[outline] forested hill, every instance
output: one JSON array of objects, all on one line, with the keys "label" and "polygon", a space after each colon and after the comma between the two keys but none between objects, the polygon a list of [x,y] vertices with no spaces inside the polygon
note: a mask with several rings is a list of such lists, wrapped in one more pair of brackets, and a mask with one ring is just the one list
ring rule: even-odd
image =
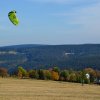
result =
[{"label": "forested hill", "polygon": [[28,44],[30,45],[18,45],[10,46],[0,47],[0,67],[5,67],[9,69],[18,68],[16,67],[21,66],[27,69],[40,69],[44,68],[47,69],[56,66],[60,67],[62,69],[74,69],[78,70],[87,67],[91,67],[95,69],[99,69],[100,71],[100,44],[93,44],[75,45],[38,45],[34,44],[32,45]]}]

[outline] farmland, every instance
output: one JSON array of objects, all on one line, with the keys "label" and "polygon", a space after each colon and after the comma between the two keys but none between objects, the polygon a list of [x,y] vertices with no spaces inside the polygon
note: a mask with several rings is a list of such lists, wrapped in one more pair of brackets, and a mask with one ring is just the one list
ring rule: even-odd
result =
[{"label": "farmland", "polygon": [[77,100],[100,100],[100,86],[94,85],[87,85],[81,86],[81,84],[73,83],[61,82],[41,80],[22,79],[5,78],[0,78],[0,100],[74,100],[72,99]]}]

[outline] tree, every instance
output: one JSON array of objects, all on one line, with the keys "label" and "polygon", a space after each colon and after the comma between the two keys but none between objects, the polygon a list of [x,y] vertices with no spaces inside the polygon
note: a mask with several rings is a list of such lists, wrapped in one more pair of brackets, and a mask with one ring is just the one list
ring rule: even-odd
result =
[{"label": "tree", "polygon": [[27,76],[27,72],[23,67],[19,66],[18,69],[18,76],[19,78],[23,78]]},{"label": "tree", "polygon": [[68,70],[63,70],[62,72],[61,70],[60,76],[60,80],[64,81],[68,81],[69,79],[69,74]]},{"label": "tree", "polygon": [[76,82],[77,78],[76,79],[76,74],[75,73],[71,73],[69,79],[69,81],[74,82]]},{"label": "tree", "polygon": [[34,78],[38,79],[39,77],[37,70],[30,70],[29,72],[29,76],[30,78]]},{"label": "tree", "polygon": [[48,70],[44,70],[44,75],[46,80],[50,80],[51,78],[51,72]]},{"label": "tree", "polygon": [[57,67],[53,67],[53,71],[60,73],[60,69]]},{"label": "tree", "polygon": [[86,76],[85,70],[82,70],[81,73],[81,80],[82,85],[83,87],[84,83]]},{"label": "tree", "polygon": [[76,81],[79,83],[81,83],[82,78],[81,77],[81,71],[77,71],[76,74]]},{"label": "tree", "polygon": [[51,72],[52,80],[56,80],[55,81],[59,80],[59,76],[58,72],[52,71]]},{"label": "tree", "polygon": [[45,79],[45,75],[44,70],[40,69],[41,70],[38,70],[39,79],[45,80],[43,79]]},{"label": "tree", "polygon": [[100,71],[98,70],[96,70],[96,78],[95,83],[100,85]]},{"label": "tree", "polygon": [[5,68],[0,68],[0,76],[5,77],[7,77],[8,73],[7,74],[7,69]]},{"label": "tree", "polygon": [[22,78],[23,76],[22,75],[22,71],[20,70],[18,70],[18,78]]},{"label": "tree", "polygon": [[100,71],[98,70],[96,70],[96,78],[99,79],[100,79]]},{"label": "tree", "polygon": [[84,69],[86,73],[90,74],[90,82],[92,82],[93,83],[96,78],[96,71],[94,69],[90,68],[86,68]]}]

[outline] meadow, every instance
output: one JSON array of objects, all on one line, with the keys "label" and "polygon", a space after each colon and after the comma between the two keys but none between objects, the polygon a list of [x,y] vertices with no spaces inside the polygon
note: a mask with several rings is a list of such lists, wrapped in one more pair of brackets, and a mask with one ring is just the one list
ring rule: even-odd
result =
[{"label": "meadow", "polygon": [[98,85],[91,85],[85,84],[83,87],[81,84],[75,83],[62,82],[56,81],[38,80],[26,79],[22,79],[6,78],[0,78],[0,100],[100,100],[100,86]]}]

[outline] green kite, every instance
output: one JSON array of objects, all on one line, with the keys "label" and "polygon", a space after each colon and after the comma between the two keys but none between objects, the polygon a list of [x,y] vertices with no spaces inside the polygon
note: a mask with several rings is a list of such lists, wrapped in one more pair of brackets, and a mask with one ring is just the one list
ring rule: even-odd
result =
[{"label": "green kite", "polygon": [[19,23],[19,21],[16,15],[16,11],[14,10],[10,12],[9,11],[8,16],[10,20],[14,25],[18,25]]}]

